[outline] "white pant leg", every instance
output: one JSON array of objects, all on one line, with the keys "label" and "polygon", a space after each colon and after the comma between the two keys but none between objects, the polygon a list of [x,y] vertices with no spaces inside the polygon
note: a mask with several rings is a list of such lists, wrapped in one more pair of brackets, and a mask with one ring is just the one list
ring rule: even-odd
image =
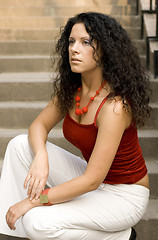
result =
[{"label": "white pant leg", "polygon": [[[4,160],[0,182],[0,193],[5,197],[0,197],[0,233],[15,236],[23,237],[27,237],[22,225],[21,218],[16,222],[16,230],[12,232],[9,228],[6,223],[5,216],[10,206],[26,198],[27,196],[27,190],[23,189],[23,184],[31,164],[33,160],[33,154],[28,142],[28,138],[27,135],[19,135],[10,141],[7,147],[5,155]],[[87,165],[85,161],[78,157],[50,143],[46,143],[49,159],[49,168],[51,173],[48,177],[47,185],[53,188],[53,186],[69,180],[83,174]]]},{"label": "white pant leg", "polygon": [[5,217],[9,207],[27,197],[27,192],[23,187],[24,181],[26,176],[33,157],[29,146],[27,143],[27,136],[25,135],[21,135],[17,137],[16,137],[12,140],[9,143],[6,150],[2,171],[0,183],[0,192],[2,195],[0,198],[0,233],[16,236],[26,237],[26,234],[23,228],[21,221],[21,219],[17,221],[16,225],[16,229],[15,231],[11,231],[6,223]]},{"label": "white pant leg", "polygon": [[49,174],[47,184],[50,187],[52,187],[60,184],[65,182],[82,175],[83,174],[85,170],[87,165],[86,161],[81,159],[80,157],[76,156],[61,148],[47,141],[46,146],[48,154],[49,162]]},{"label": "white pant leg", "polygon": [[144,187],[136,185],[129,185],[123,184],[115,185],[101,184],[101,186],[95,191],[83,195],[71,201],[64,203],[31,209],[23,218],[24,227],[31,240],[55,239],[56,240],[97,240],[95,239],[104,240],[128,240],[131,232],[131,227],[135,225],[142,217],[146,209],[149,196],[149,190]]}]

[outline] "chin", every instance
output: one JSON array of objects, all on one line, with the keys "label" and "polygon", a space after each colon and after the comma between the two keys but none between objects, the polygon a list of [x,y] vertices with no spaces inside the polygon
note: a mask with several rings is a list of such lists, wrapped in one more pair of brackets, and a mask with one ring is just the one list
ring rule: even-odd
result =
[{"label": "chin", "polygon": [[71,67],[71,71],[75,73],[82,73],[82,71],[74,67]]}]

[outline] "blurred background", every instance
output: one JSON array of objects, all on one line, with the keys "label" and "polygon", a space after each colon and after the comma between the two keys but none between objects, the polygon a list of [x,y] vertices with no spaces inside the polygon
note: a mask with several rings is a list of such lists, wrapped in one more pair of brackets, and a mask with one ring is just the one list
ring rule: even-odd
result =
[{"label": "blurred background", "polygon": [[[138,50],[142,64],[146,70],[150,75],[150,82],[152,90],[152,94],[151,105],[153,109],[150,121],[147,126],[139,130],[139,139],[148,168],[150,177],[151,193],[150,202],[146,213],[141,222],[135,228],[138,234],[138,240],[158,240],[158,0],[59,0],[0,0],[0,173],[2,168],[4,154],[8,141],[15,136],[22,133],[26,133],[29,126],[42,109],[45,107],[51,96],[50,65],[51,67],[50,55],[52,52],[61,27],[65,24],[68,18],[78,13],[85,11],[96,11],[108,14],[117,19],[126,30],[131,37]],[[50,134],[49,140],[74,153],[81,155],[79,151],[63,138],[61,122]],[[52,78],[55,73],[51,73]]]}]

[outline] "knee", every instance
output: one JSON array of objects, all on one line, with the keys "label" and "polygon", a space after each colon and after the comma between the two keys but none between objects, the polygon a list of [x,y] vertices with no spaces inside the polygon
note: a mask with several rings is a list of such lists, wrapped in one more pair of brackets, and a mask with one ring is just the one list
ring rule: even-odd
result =
[{"label": "knee", "polygon": [[27,164],[28,167],[32,161],[33,155],[31,148],[29,145],[28,140],[28,136],[26,135],[19,135],[15,137],[9,142],[7,147],[5,157],[6,155],[6,161],[9,161],[14,165],[15,162],[28,162],[29,164],[29,165]]},{"label": "knee", "polygon": [[26,134],[22,134],[18,135],[10,140],[8,144],[8,146],[14,146],[24,143],[22,142],[26,142],[28,137],[27,136]]},{"label": "knee", "polygon": [[60,220],[56,217],[55,216],[50,218],[48,214],[46,219],[46,214],[44,213],[45,209],[41,207],[41,209],[39,206],[40,210],[37,208],[34,208],[28,212],[23,216],[23,221],[22,219],[24,229],[28,237],[32,240],[36,240],[51,239],[60,240],[73,239],[68,237],[67,239],[68,230],[69,231],[64,224],[62,224]]},{"label": "knee", "polygon": [[26,134],[23,134],[19,135],[10,140],[8,144],[7,149],[11,150],[10,149],[14,151],[14,150],[17,151],[20,149],[25,148],[26,148],[26,145],[28,145],[28,136]]},{"label": "knee", "polygon": [[44,228],[42,226],[38,227],[37,226],[40,220],[38,216],[38,214],[32,214],[33,211],[34,213],[34,209],[32,209],[23,216],[22,221],[24,229],[28,237],[32,240],[37,239],[41,240],[46,239],[43,236]]}]

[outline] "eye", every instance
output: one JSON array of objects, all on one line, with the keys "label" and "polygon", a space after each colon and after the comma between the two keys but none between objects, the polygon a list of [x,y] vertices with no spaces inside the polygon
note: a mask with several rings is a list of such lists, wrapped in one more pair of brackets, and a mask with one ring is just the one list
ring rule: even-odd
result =
[{"label": "eye", "polygon": [[69,45],[71,45],[75,42],[74,41],[73,39],[69,39]]},{"label": "eye", "polygon": [[90,41],[88,40],[84,40],[83,43],[85,45],[90,45]]}]

